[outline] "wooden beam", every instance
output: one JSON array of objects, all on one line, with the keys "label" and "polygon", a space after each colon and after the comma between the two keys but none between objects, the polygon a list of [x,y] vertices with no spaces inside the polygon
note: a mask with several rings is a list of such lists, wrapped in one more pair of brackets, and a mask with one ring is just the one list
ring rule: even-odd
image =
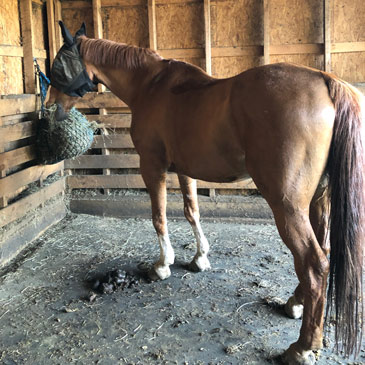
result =
[{"label": "wooden beam", "polygon": [[251,56],[262,56],[263,54],[263,46],[244,46],[242,47],[212,47],[211,51],[212,55],[213,58],[218,57],[230,57]]},{"label": "wooden beam", "polygon": [[264,31],[264,35],[263,56],[263,63],[265,64],[269,64],[270,62],[270,17],[269,0],[263,0],[263,15]]},{"label": "wooden beam", "polygon": [[65,161],[65,168],[70,169],[100,169],[104,168],[115,169],[132,168],[136,168],[136,169],[140,167],[140,158],[138,154],[114,154],[112,155],[85,155],[81,156]]},{"label": "wooden beam", "polygon": [[0,190],[2,195],[8,195],[15,192],[19,189],[33,182],[37,181],[42,178],[45,179],[50,175],[64,168],[64,162],[57,163],[59,164],[41,166],[41,165],[34,166],[13,174],[2,179],[0,179]]},{"label": "wooden beam", "polygon": [[273,45],[269,46],[269,51],[270,55],[279,55],[302,54],[323,54],[323,44],[287,44],[285,45]]},{"label": "wooden beam", "polygon": [[204,0],[204,15],[205,37],[205,61],[206,71],[210,76],[212,73],[212,61],[211,40],[211,26],[210,5],[210,0]]},{"label": "wooden beam", "polygon": [[5,116],[19,114],[32,112],[36,111],[36,96],[33,94],[28,95],[24,94],[22,95],[18,95],[15,97],[4,98],[4,99],[0,98],[0,117]]},{"label": "wooden beam", "polygon": [[[6,171],[11,168],[19,165],[33,160],[37,157],[36,154],[36,149],[35,145],[31,145],[12,150],[12,151],[0,153],[0,173]],[[5,176],[0,176],[1,178]],[[1,146],[0,151],[1,152]]]},{"label": "wooden beam", "polygon": [[[135,188],[137,189],[146,188],[142,176],[133,174],[129,174],[127,175],[111,175],[107,176],[101,175],[88,175],[84,176],[80,175],[74,175],[67,178],[69,189],[102,188]],[[252,179],[246,179],[238,182],[228,183],[211,183],[198,180],[198,188],[232,189],[255,189],[256,187],[252,181]],[[167,188],[179,189],[180,185],[176,174],[168,174],[167,179]]]},{"label": "wooden beam", "polygon": [[103,124],[105,127],[110,128],[130,128],[131,126],[131,114],[127,113],[129,114],[116,114],[98,115],[92,114],[94,115],[86,115],[87,118],[90,122],[95,121],[98,123]]},{"label": "wooden beam", "polygon": [[17,123],[17,124],[0,127],[0,144],[4,144],[13,141],[30,137],[34,135],[35,135],[37,122],[35,121],[26,121],[28,122]]},{"label": "wooden beam", "polygon": [[0,45],[0,56],[15,57],[23,57],[23,47],[19,46],[5,45]]},{"label": "wooden beam", "polygon": [[55,17],[54,0],[47,0],[47,16],[48,34],[49,44],[50,62],[51,66],[57,53],[56,46],[56,41],[55,30],[56,26],[59,27],[55,23]]},{"label": "wooden beam", "polygon": [[331,46],[331,53],[341,53],[360,52],[365,52],[365,42],[343,42],[339,43],[332,43]]},{"label": "wooden beam", "polygon": [[63,44],[63,41],[61,29],[58,24],[58,22],[62,20],[62,6],[60,0],[55,0],[54,8],[55,14],[55,47],[57,52],[62,46]]},{"label": "wooden beam", "polygon": [[108,148],[129,149],[134,148],[134,145],[131,138],[129,134],[112,134],[114,135],[102,136],[104,135],[99,136],[95,136],[91,148]]},{"label": "wooden beam", "polygon": [[24,71],[24,85],[25,93],[31,94],[35,94],[36,90],[35,86],[34,57],[34,39],[33,30],[32,7],[32,0],[21,0],[20,3],[21,25],[22,31],[22,37],[24,60],[23,59]]},{"label": "wooden beam", "polygon": [[323,23],[324,45],[324,70],[328,72],[332,71],[331,70],[331,17],[330,0],[323,0],[323,12],[324,18]]},{"label": "wooden beam", "polygon": [[155,50],[157,50],[157,40],[156,13],[156,9],[155,0],[148,0],[148,14],[149,34],[149,45],[150,49]]}]

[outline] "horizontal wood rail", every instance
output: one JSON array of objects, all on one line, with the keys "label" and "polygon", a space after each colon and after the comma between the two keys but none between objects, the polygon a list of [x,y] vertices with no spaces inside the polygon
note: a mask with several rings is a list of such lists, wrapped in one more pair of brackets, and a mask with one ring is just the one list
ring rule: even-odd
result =
[{"label": "horizontal wood rail", "polygon": [[25,113],[33,112],[37,110],[36,105],[36,96],[32,94],[25,94],[21,95],[17,95],[13,97],[0,98],[0,116],[6,116]]},{"label": "horizontal wood rail", "polygon": [[0,128],[0,145],[3,144],[13,141],[14,141],[30,137],[36,134],[36,131],[37,121],[27,121],[25,122],[19,123],[12,125],[1,127]]},{"label": "horizontal wood rail", "polygon": [[65,169],[95,169],[112,168],[116,169],[129,168],[140,168],[140,158],[138,154],[114,154],[110,155],[85,155],[69,160],[65,160]]},{"label": "horizontal wood rail", "polygon": [[[90,175],[84,176],[78,175],[68,176],[68,187],[71,189],[100,188],[136,188],[134,189],[146,188],[142,176],[135,174],[129,174],[127,175]],[[233,189],[256,189],[255,185],[252,181],[252,179],[246,179],[241,181],[230,183],[211,183],[198,180],[198,188]],[[168,174],[167,181],[167,187],[170,188],[176,189],[180,188],[177,175],[173,174]]]},{"label": "horizontal wood rail", "polygon": [[65,178],[61,178],[61,179],[26,197],[21,199],[5,208],[0,210],[0,228],[11,222],[22,217],[31,210],[36,208],[42,204],[44,204],[46,201],[63,192],[65,188]]},{"label": "horizontal wood rail", "polygon": [[19,189],[29,184],[42,179],[46,179],[50,175],[63,169],[65,163],[61,162],[53,165],[39,165],[28,168],[21,171],[0,179],[0,192],[1,196],[8,195],[15,192]]},{"label": "horizontal wood rail", "polygon": [[130,113],[128,114],[117,114],[97,115],[99,114],[93,115],[86,115],[87,118],[90,122],[95,121],[102,124],[107,128],[130,128],[131,124],[132,115]]},{"label": "horizontal wood rail", "polygon": [[34,160],[36,157],[36,150],[35,145],[30,145],[7,152],[1,153],[0,156],[0,171],[5,170],[5,171],[11,168],[30,161]]},{"label": "horizontal wood rail", "polygon": [[93,141],[92,148],[108,148],[106,149],[113,148],[134,148],[134,145],[131,138],[129,134],[116,134],[112,135],[100,136],[95,136]]},{"label": "horizontal wood rail", "polygon": [[[24,57],[24,53],[23,48],[22,46],[4,45],[0,45],[0,56],[15,57]],[[34,56],[38,59],[47,59],[47,51],[43,49],[39,49],[35,48],[34,51]]]}]

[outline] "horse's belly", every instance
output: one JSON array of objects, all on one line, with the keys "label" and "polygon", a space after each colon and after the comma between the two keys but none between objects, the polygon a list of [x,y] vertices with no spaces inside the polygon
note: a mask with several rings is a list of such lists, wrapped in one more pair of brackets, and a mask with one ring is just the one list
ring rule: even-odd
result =
[{"label": "horse's belly", "polygon": [[227,183],[232,182],[249,177],[249,175],[246,169],[244,155],[231,157],[232,158],[219,156],[210,155],[205,158],[202,156],[196,157],[192,159],[185,159],[185,161],[170,164],[169,171],[171,171],[189,176],[193,178],[210,182]]}]

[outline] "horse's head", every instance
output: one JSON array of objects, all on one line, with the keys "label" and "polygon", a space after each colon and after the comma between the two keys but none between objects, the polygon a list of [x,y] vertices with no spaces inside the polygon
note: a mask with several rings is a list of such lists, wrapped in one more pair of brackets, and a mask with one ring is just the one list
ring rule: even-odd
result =
[{"label": "horse's head", "polygon": [[88,72],[80,54],[78,37],[86,35],[86,28],[84,22],[73,38],[73,36],[61,21],[59,22],[61,29],[64,43],[58,52],[54,60],[51,70],[51,85],[49,97],[47,102],[47,106],[56,103],[58,107],[56,114],[56,120],[62,120],[67,117],[67,113],[85,93],[94,89],[95,85],[92,80],[92,74]]}]

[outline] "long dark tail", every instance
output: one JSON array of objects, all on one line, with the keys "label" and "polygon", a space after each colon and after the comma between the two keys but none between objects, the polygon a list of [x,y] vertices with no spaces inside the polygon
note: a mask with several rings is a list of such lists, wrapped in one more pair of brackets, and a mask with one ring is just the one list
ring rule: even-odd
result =
[{"label": "long dark tail", "polygon": [[365,192],[365,139],[364,135],[365,121],[364,98],[357,89],[332,75],[323,73],[330,95],[335,107],[336,113],[332,140],[328,163],[329,185],[331,201],[330,216],[330,240],[331,244],[330,267],[326,321],[334,314],[335,320],[335,335],[337,351],[343,351],[346,356],[359,354],[364,324],[364,311],[362,286],[364,257]]}]

